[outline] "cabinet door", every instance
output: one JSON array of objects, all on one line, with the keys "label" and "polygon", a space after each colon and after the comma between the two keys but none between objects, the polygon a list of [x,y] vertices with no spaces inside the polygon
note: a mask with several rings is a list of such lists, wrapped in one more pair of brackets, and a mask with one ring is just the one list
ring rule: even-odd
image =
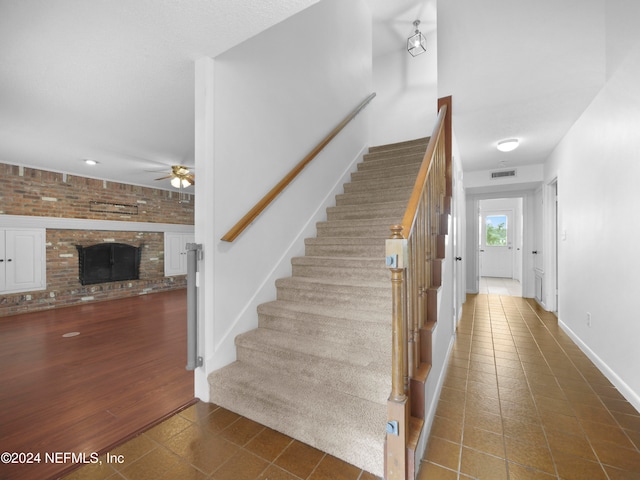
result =
[{"label": "cabinet door", "polygon": [[187,273],[186,248],[186,244],[194,241],[194,234],[169,233],[165,233],[164,240],[165,240],[164,253],[165,257],[164,260],[165,276],[184,275]]},{"label": "cabinet door", "polygon": [[164,240],[165,238],[164,253],[164,262],[165,276],[177,275],[181,274],[181,259],[184,248],[182,245],[182,234],[165,233]]},{"label": "cabinet door", "polygon": [[5,234],[5,291],[15,292],[22,291],[36,290],[45,288],[45,229],[6,229]]}]

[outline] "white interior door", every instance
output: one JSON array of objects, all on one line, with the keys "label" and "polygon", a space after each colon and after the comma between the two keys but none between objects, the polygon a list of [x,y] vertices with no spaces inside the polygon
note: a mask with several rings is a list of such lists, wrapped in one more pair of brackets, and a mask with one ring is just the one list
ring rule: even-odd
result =
[{"label": "white interior door", "polygon": [[480,276],[493,277],[513,278],[514,251],[513,246],[513,210],[495,210],[493,211],[483,211],[481,215],[480,236]]}]

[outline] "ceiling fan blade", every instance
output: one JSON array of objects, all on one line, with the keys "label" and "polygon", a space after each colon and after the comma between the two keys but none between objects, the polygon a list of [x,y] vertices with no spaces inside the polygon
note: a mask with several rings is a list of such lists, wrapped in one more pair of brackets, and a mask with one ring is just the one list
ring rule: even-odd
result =
[{"label": "ceiling fan blade", "polygon": [[166,179],[171,178],[175,175],[172,174],[170,175],[165,176],[163,177],[157,178],[154,180],[162,180]]}]

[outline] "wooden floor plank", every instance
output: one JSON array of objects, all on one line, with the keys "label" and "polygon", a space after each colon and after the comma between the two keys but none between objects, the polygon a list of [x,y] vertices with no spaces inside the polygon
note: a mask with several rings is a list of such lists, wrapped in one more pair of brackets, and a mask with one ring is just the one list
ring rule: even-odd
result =
[{"label": "wooden floor plank", "polygon": [[[41,463],[29,465],[0,464],[0,480],[9,479],[54,478],[75,465],[70,463],[54,464],[44,462],[45,452],[65,452],[80,453],[103,452],[193,401],[193,374],[184,369],[186,362],[186,290],[177,290],[135,297],[0,318],[0,451],[41,453]],[[62,334],[78,331],[81,335],[65,338]]]}]

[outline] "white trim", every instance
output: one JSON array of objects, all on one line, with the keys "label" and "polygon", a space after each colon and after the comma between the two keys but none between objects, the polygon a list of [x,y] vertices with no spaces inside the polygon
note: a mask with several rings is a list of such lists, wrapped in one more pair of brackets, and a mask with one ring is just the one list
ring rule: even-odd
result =
[{"label": "white trim", "polygon": [[128,231],[145,232],[168,232],[191,233],[195,230],[193,225],[170,224],[160,223],[101,220],[35,216],[9,215],[2,214],[0,217],[0,227],[61,229],[76,230]]},{"label": "white trim", "polygon": [[545,185],[543,191],[544,198],[542,226],[543,236],[543,252],[547,252],[544,258],[542,275],[546,272],[543,296],[543,307],[548,311],[558,312],[557,297],[557,291],[558,287],[557,278],[557,266],[559,239],[558,225],[557,192],[558,178],[554,176],[554,179]]},{"label": "white trim", "polygon": [[640,396],[632,389],[592,350],[573,332],[569,326],[559,319],[558,320],[558,324],[562,329],[578,346],[587,356],[612,383],[629,402],[634,406],[636,410],[640,410]]},{"label": "white trim", "polygon": [[198,174],[198,182],[195,186],[195,219],[196,225],[195,242],[202,245],[202,256],[198,262],[196,278],[197,290],[197,321],[198,355],[204,359],[203,365],[194,370],[194,396],[205,402],[209,402],[210,390],[207,377],[211,367],[210,359],[214,352],[216,312],[215,284],[216,280],[215,264],[216,252],[215,221],[215,194],[214,190],[216,169],[216,145],[214,141],[216,129],[215,110],[215,59],[208,57],[201,57],[194,62],[194,117],[195,121],[194,152],[195,167]]}]

